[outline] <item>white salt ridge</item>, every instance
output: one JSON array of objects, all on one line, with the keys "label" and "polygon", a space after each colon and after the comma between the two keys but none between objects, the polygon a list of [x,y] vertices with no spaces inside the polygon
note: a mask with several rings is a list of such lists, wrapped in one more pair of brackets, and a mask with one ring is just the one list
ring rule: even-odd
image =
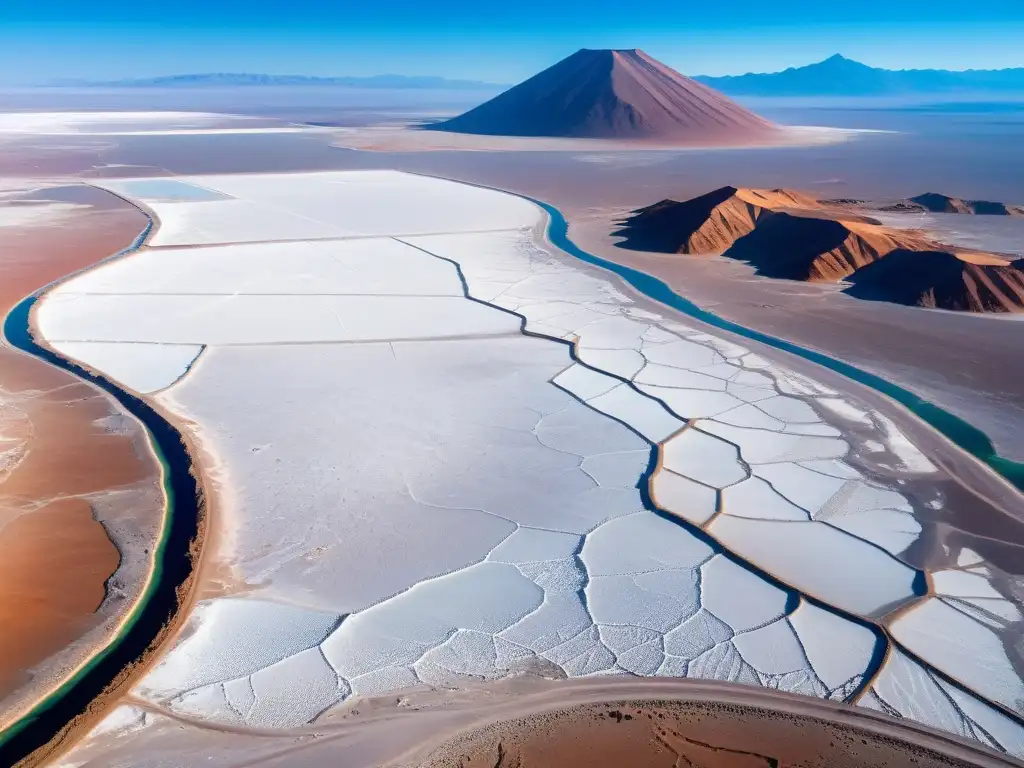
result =
[{"label": "white salt ridge", "polygon": [[815,400],[820,405],[844,419],[863,425],[871,425],[872,421],[869,413],[857,407],[848,401],[840,398],[823,397]]},{"label": "white salt ridge", "polygon": [[490,552],[487,560],[510,563],[534,561],[557,560],[572,557],[580,545],[581,537],[565,533],[521,527]]},{"label": "white salt ridge", "polygon": [[976,552],[968,548],[963,548],[960,552],[957,559],[957,566],[964,568],[970,567],[984,562],[984,558]]},{"label": "white salt ridge", "polygon": [[249,674],[315,646],[325,639],[339,621],[339,616],[309,610],[291,605],[247,598],[222,598],[201,603],[192,614],[189,630],[183,638],[143,680],[141,690],[148,696],[161,700],[191,689]]},{"label": "white salt ridge", "polygon": [[630,426],[651,443],[661,443],[683,428],[686,424],[667,412],[656,402],[647,398],[625,384],[619,386],[588,401],[588,405],[597,410]]},{"label": "white salt ridge", "polygon": [[184,376],[204,348],[199,345],[180,345],[137,343],[128,344],[112,342],[51,342],[50,346],[62,356],[85,363],[90,368],[103,374],[126,388],[139,393],[148,394],[171,386]]},{"label": "white salt ridge", "polygon": [[109,262],[76,276],[62,285],[61,294],[99,294],[110,293],[218,295],[241,294],[435,295],[463,297],[463,292],[453,264],[427,257],[417,249],[389,238],[314,242],[275,242],[193,248],[166,248],[141,251],[130,258]]},{"label": "white salt ridge", "polygon": [[971,739],[977,739],[1018,758],[1024,758],[1024,727],[994,708],[975,697],[935,677],[898,650],[892,649],[870,692],[872,696],[861,700],[861,705],[886,711],[878,702],[882,702],[903,717]]},{"label": "white salt ridge", "polygon": [[726,392],[693,390],[654,386],[645,384],[639,386],[642,391],[662,401],[675,413],[687,419],[693,419],[713,416],[733,409],[741,405],[741,401]]},{"label": "white salt ridge", "polygon": [[809,661],[816,674],[829,689],[836,689],[867,669],[878,641],[869,629],[817,607],[806,601],[802,601],[789,619],[798,636]]},{"label": "white salt ridge", "polygon": [[635,488],[638,484],[638,480],[646,470],[651,460],[651,452],[647,450],[601,454],[586,457],[581,463],[581,469],[594,479],[598,485],[608,488]]},{"label": "white salt ridge", "polygon": [[[468,629],[493,635],[510,626],[540,606],[544,599],[544,592],[512,566],[489,562],[474,565],[451,574],[417,584],[404,593],[349,617],[322,645],[323,652],[333,668],[345,678],[366,674],[382,666],[413,663],[428,650],[442,643],[458,629]],[[494,595],[501,595],[501,601],[494,600]]]},{"label": "white salt ridge", "polygon": [[995,589],[987,578],[981,575],[952,570],[943,570],[932,573],[932,582],[935,592],[945,595],[968,598],[973,597],[1003,599],[1003,595]]},{"label": "white salt ridge", "polygon": [[410,296],[322,296],[237,294],[229,296],[177,295],[114,295],[98,294],[78,295],[56,291],[43,300],[37,312],[38,326],[44,337],[55,341],[132,342],[221,346],[244,344],[278,344],[290,342],[358,342],[398,339],[434,339],[446,337],[511,335],[519,333],[519,323],[515,318],[457,297]]},{"label": "white salt ridge", "polygon": [[[824,523],[812,522],[785,522],[749,519],[726,514],[716,517],[708,527],[709,532],[730,549],[749,561],[754,562],[793,586],[830,604],[863,616],[876,617],[913,598],[915,571],[884,552],[865,545],[857,539]],[[792,557],[794,551],[800,553],[800,557]]]},{"label": "white salt ridge", "polygon": [[703,429],[739,446],[745,460],[752,464],[763,464],[779,462],[793,462],[811,459],[841,458],[847,454],[849,446],[844,440],[823,437],[790,435],[743,428],[707,421],[702,424]]},{"label": "white salt ridge", "polygon": [[725,514],[756,519],[791,521],[806,521],[810,519],[806,511],[790,503],[773,490],[769,484],[757,477],[752,477],[723,491],[723,506]]},{"label": "white salt ridge", "polygon": [[663,569],[636,574],[609,576],[592,576],[586,590],[590,614],[599,624],[617,624],[637,626],[663,633],[675,627],[698,610],[700,606],[697,587],[699,574],[693,569]]},{"label": "white salt ridge", "polygon": [[873,414],[873,419],[884,432],[886,436],[886,444],[889,450],[896,455],[901,464],[904,471],[920,474],[929,474],[938,471],[934,465],[898,428],[892,420],[877,412]]},{"label": "white salt ridge", "polygon": [[702,566],[701,596],[704,607],[736,632],[746,631],[762,626],[784,615],[788,599],[787,593],[724,557],[718,556]]},{"label": "white salt ridge", "polygon": [[695,482],[666,469],[662,469],[652,476],[651,493],[659,507],[700,527],[713,517],[717,510],[717,493],[715,489]]},{"label": "white salt ridge", "polygon": [[583,365],[574,364],[553,378],[553,382],[582,400],[586,401],[606,393],[620,384],[619,380],[596,371]]},{"label": "white salt ridge", "polygon": [[926,661],[955,679],[970,685],[977,693],[1018,713],[1024,712],[1024,684],[1017,675],[998,635],[985,626],[937,599],[931,598],[901,615],[889,625],[893,636]]},{"label": "white salt ridge", "polygon": [[135,706],[126,704],[119,704],[89,733],[93,735],[112,734],[125,735],[131,732],[142,728],[146,725],[147,713],[143,710]]},{"label": "white salt ridge", "polygon": [[733,643],[745,660],[760,673],[764,675],[780,675],[808,670],[808,662],[799,641],[793,629],[787,621],[777,621],[763,627],[744,633],[739,634],[733,639]]},{"label": "white salt ridge", "polygon": [[346,697],[350,690],[347,683],[339,680],[319,649],[314,648],[287,658],[252,675],[251,683],[255,696],[255,701],[247,716],[247,722],[254,726],[271,728],[292,727],[312,721],[317,715]]},{"label": "white salt ridge", "polygon": [[747,472],[739,460],[739,453],[736,446],[700,431],[690,428],[675,437],[663,447],[663,463],[666,468],[683,476],[712,487],[723,488],[741,481],[747,477]]},{"label": "white salt ridge", "polygon": [[[526,200],[443,180],[389,171],[351,171],[285,174],[249,174],[188,177],[184,180],[237,199],[197,203],[148,203],[162,223],[151,244],[155,245],[244,242],[324,237],[405,235],[530,227],[538,220],[538,209]],[[96,185],[119,193],[124,183],[120,180],[94,181]]]},{"label": "white salt ridge", "polygon": [[587,537],[580,556],[592,576],[628,575],[652,572],[667,568],[676,569],[692,569],[709,560],[713,554],[711,547],[678,525],[654,515],[644,512],[615,519],[607,522]]}]

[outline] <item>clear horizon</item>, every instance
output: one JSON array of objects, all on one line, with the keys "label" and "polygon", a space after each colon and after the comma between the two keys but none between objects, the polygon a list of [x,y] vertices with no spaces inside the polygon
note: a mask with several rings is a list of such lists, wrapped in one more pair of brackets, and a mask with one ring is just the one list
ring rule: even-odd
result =
[{"label": "clear horizon", "polygon": [[1003,1],[968,9],[952,2],[862,0],[855,9],[827,4],[809,7],[795,0],[779,0],[768,15],[754,0],[734,0],[727,15],[708,7],[681,7],[671,0],[652,0],[641,7],[625,7],[610,0],[573,0],[544,5],[527,1],[487,8],[461,0],[427,6],[410,0],[397,0],[385,6],[333,4],[325,0],[183,0],[162,6],[107,0],[84,5],[67,0],[30,4],[16,0],[0,9],[0,84],[35,85],[62,79],[125,79],[208,72],[242,72],[320,76],[425,75],[503,83],[517,82],[580,48],[640,48],[686,74],[718,75],[776,71],[821,60],[836,53],[881,68],[995,69],[1024,66],[1024,8]]}]

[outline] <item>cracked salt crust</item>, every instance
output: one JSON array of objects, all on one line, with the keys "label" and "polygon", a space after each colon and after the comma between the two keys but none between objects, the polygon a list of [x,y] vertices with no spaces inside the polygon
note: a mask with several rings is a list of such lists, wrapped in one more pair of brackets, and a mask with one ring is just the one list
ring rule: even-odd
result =
[{"label": "cracked salt crust", "polygon": [[[872,616],[912,598],[915,573],[897,557],[921,532],[904,497],[869,482],[844,460],[851,447],[816,409],[870,424],[898,461],[914,471],[929,471],[926,461],[891,422],[803,375],[783,369],[740,346],[635,306],[615,285],[535,246],[530,232],[541,212],[519,197],[391,171],[183,178],[210,199],[186,202],[141,198],[161,218],[154,244],[207,247],[148,250],[70,280],[43,300],[38,320],[46,338],[74,342],[65,352],[123,379],[167,379],[174,368],[168,354],[128,363],[134,341],[207,345],[201,362],[157,398],[193,425],[198,440],[224,464],[231,479],[232,561],[253,586],[251,597],[211,600],[195,610],[190,631],[137,689],[140,694],[191,716],[257,727],[300,725],[349,697],[555,667],[568,675],[619,673],[712,677],[845,700],[859,693],[878,645],[875,633],[848,617],[799,597],[809,593],[856,616]],[[958,577],[941,577],[942,595],[902,613],[892,626],[908,648],[973,690],[1000,700],[1014,694],[986,618],[1008,602]],[[894,649],[860,703],[936,724],[1020,754],[1024,740],[1018,723]],[[953,611],[953,638],[940,643],[921,619],[931,610]],[[655,447],[661,457],[649,487],[666,518],[645,510],[639,486]],[[958,643],[990,649],[981,663],[956,649]],[[101,183],[130,196],[137,180]],[[745,560],[727,556],[700,526]],[[786,588],[757,573],[757,567],[791,584]]]}]

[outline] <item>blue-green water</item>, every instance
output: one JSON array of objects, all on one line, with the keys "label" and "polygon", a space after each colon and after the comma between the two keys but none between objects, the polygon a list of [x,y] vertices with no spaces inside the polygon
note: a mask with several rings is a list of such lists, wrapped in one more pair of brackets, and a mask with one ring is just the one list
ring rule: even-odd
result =
[{"label": "blue-green water", "polygon": [[[108,393],[144,424],[154,452],[163,469],[163,486],[166,499],[165,522],[155,549],[153,574],[118,635],[57,689],[38,703],[23,717],[0,732],[0,766],[14,765],[54,738],[123,672],[146,652],[177,613],[180,591],[191,576],[193,564],[193,545],[198,532],[203,507],[202,492],[186,446],[177,430],[154,408],[105,379],[75,366],[37,343],[30,333],[29,317],[38,295],[32,295],[15,306],[3,320],[2,335],[12,346],[95,384]],[[148,226],[133,245],[121,254],[140,246],[149,230]]]},{"label": "blue-green water", "polygon": [[872,388],[898,402],[961,448],[979,459],[1019,489],[1024,490],[1024,465],[999,456],[989,438],[981,431],[967,422],[887,380],[839,360],[732,322],[699,307],[676,293],[662,280],[640,271],[596,256],[580,248],[568,237],[568,222],[557,209],[541,201],[532,200],[549,214],[548,237],[553,244],[578,259],[616,273],[634,288],[648,297],[710,325],[802,357]]}]

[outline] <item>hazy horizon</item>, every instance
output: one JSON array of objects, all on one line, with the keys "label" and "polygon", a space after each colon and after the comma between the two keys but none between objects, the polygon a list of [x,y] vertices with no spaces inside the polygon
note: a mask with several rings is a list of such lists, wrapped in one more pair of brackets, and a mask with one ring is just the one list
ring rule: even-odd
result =
[{"label": "hazy horizon", "polygon": [[640,48],[683,73],[713,75],[771,72],[819,61],[837,53],[873,66],[887,68],[997,69],[1023,66],[1024,9],[1005,2],[966,8],[950,2],[864,0],[852,8],[827,3],[809,7],[794,0],[780,0],[767,15],[762,4],[736,0],[725,14],[717,6],[681,6],[668,0],[653,0],[638,7],[601,0],[544,4],[527,2],[489,7],[458,0],[427,6],[409,0],[345,7],[322,0],[207,0],[184,0],[171,4],[139,4],[121,0],[99,0],[89,5],[57,0],[48,4],[9,3],[0,8],[0,85],[33,85],[65,79],[112,80],[210,72],[297,74],[312,76],[363,76],[393,74],[514,83],[580,48]]}]

